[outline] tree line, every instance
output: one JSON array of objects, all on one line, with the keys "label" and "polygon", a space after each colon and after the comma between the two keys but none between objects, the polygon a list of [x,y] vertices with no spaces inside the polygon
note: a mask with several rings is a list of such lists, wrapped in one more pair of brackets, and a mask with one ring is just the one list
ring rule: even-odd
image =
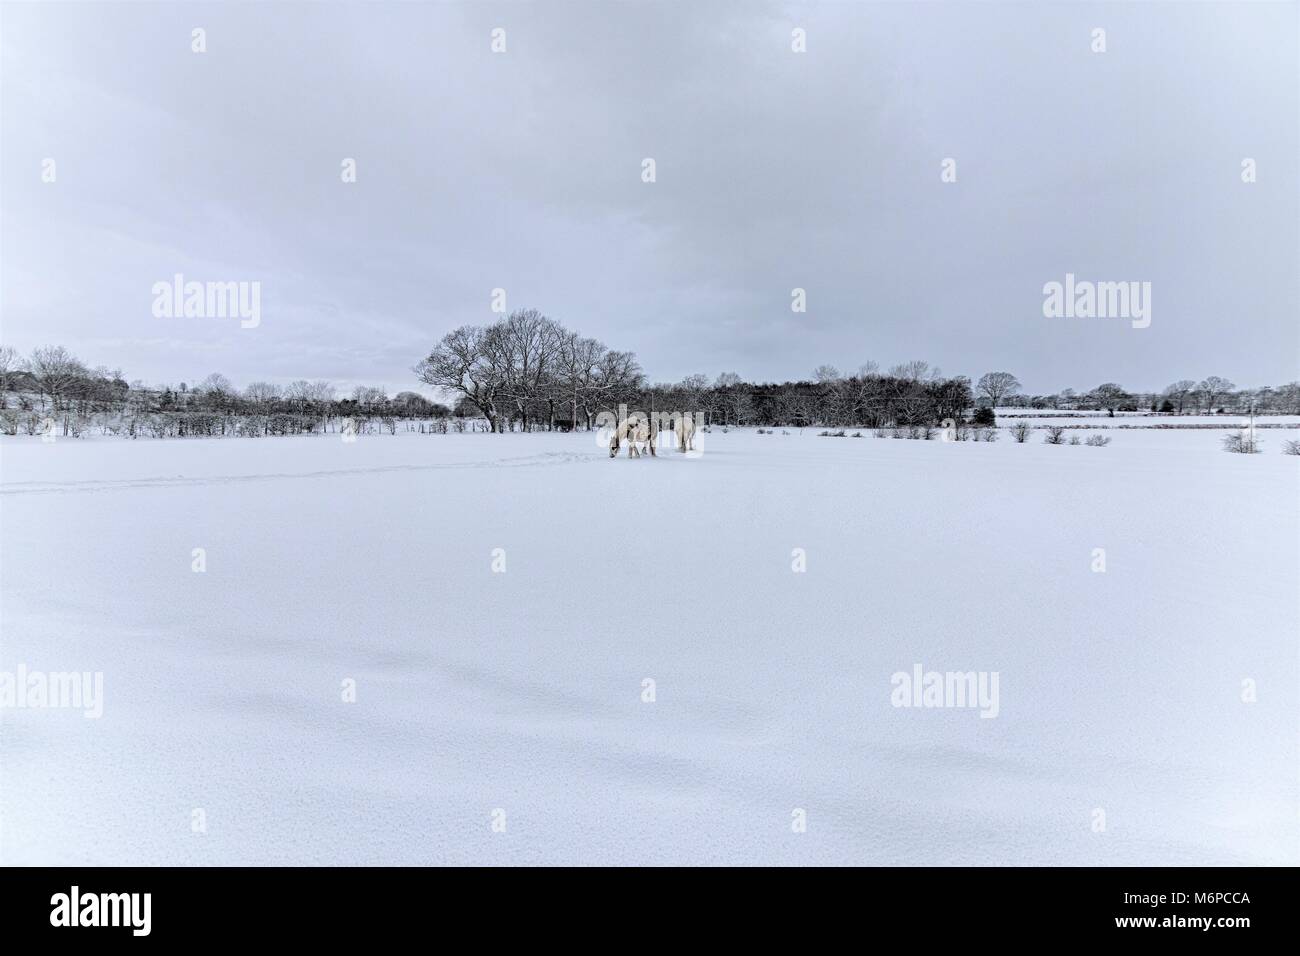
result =
[{"label": "tree line", "polygon": [[330,382],[299,380],[284,385],[261,381],[237,389],[226,376],[214,372],[196,384],[149,386],[138,380],[128,383],[120,370],[89,367],[62,346],[38,347],[25,359],[9,347],[0,347],[0,432],[38,434],[52,427],[74,436],[96,427],[106,434],[158,437],[260,436],[333,432],[347,426],[361,431],[385,429],[395,432],[399,422],[428,421],[432,430],[444,430],[452,410],[412,390],[389,397],[383,388],[359,386],[343,397]]},{"label": "tree line", "polygon": [[449,398],[450,406],[409,390],[390,397],[383,388],[358,386],[342,397],[329,382],[300,380],[283,385],[259,380],[239,389],[217,372],[196,383],[149,387],[139,381],[127,382],[120,371],[88,366],[62,346],[39,347],[26,357],[0,346],[0,432],[34,434],[52,421],[70,436],[98,426],[104,433],[153,436],[272,435],[397,429],[518,431],[592,429],[600,412],[633,409],[699,413],[707,426],[869,427],[938,425],[947,419],[992,423],[994,407],[1022,407],[1066,414],[1074,411],[1143,412],[1172,415],[1210,413],[1300,414],[1300,382],[1245,390],[1220,377],[1179,380],[1159,392],[1130,391],[1111,381],[1080,393],[1068,388],[1048,396],[1025,394],[1015,374],[1003,371],[985,373],[973,384],[966,376],[945,376],[927,361],[915,360],[882,369],[868,361],[849,374],[823,364],[808,378],[778,382],[748,382],[735,373],[691,375],[676,383],[649,382],[632,351],[615,350],[532,309],[524,309],[486,326],[463,326],[448,333],[412,368],[416,380]]}]

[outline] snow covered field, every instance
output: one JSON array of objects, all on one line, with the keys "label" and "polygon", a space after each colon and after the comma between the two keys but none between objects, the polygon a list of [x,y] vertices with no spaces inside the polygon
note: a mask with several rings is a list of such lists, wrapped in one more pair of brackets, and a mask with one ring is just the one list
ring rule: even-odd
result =
[{"label": "snow covered field", "polygon": [[[700,458],[609,459],[589,435],[420,435],[157,441],[0,439],[0,670],[103,672],[102,718],[71,709],[0,710],[0,862],[8,864],[458,863],[1297,864],[1297,577],[1300,573],[1300,459],[1279,454],[1284,431],[1264,432],[1264,455],[1225,455],[1214,432],[1114,431],[1110,447],[954,443],[713,431]],[[997,709],[893,707],[892,674],[924,670],[998,673]]]}]

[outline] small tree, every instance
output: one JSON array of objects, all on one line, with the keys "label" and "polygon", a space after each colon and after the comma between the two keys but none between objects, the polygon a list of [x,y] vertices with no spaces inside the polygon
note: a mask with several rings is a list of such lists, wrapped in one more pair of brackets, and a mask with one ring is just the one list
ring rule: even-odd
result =
[{"label": "small tree", "polygon": [[1131,402],[1132,398],[1122,387],[1115,383],[1104,383],[1096,388],[1089,394],[1089,398],[1101,409],[1105,409],[1110,417],[1114,416],[1115,410],[1127,402]]},{"label": "small tree", "polygon": [[1200,383],[1198,390],[1205,404],[1207,414],[1212,412],[1216,402],[1224,398],[1235,388],[1234,384],[1227,380],[1217,376],[1210,376]]},{"label": "small tree", "polygon": [[1224,450],[1231,453],[1254,454],[1261,452],[1260,442],[1251,429],[1244,429],[1224,436],[1222,443]]},{"label": "small tree", "polygon": [[1031,430],[1026,421],[1020,420],[1011,429],[1011,433],[1014,439],[1018,443],[1025,443],[1029,436]]},{"label": "small tree", "polygon": [[989,372],[982,376],[977,383],[977,394],[989,399],[990,406],[997,407],[1003,398],[1008,395],[1013,394],[1020,388],[1021,384],[1014,375],[1008,372]]}]

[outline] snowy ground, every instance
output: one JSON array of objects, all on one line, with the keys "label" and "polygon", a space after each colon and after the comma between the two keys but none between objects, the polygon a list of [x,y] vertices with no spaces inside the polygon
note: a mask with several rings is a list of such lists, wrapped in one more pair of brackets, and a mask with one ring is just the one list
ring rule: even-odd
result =
[{"label": "snowy ground", "polygon": [[[1300,459],[1278,453],[1293,432],[1265,432],[1265,455],[1227,455],[1211,432],[1114,432],[1110,448],[895,440],[820,438],[808,432],[709,434],[700,459],[609,460],[588,435],[420,435],[157,441],[0,440],[0,670],[103,671],[103,717],[86,720],[78,710],[0,710],[0,863],[643,863],[1118,864],[1297,863],[1297,578],[1300,573]],[[999,672],[999,712],[892,707],[891,674],[924,669]],[[791,571],[794,548],[806,552],[806,573]],[[194,548],[206,550],[206,572],[192,571]],[[356,680],[356,703],[341,700],[345,679]],[[505,549],[505,573],[493,573],[493,549]],[[1095,548],[1105,548],[1106,573],[1093,572]],[[655,680],[655,702],[642,702],[644,679]],[[795,809],[806,811],[807,832],[793,831]],[[1242,702],[1246,679],[1255,681],[1257,702]]]}]

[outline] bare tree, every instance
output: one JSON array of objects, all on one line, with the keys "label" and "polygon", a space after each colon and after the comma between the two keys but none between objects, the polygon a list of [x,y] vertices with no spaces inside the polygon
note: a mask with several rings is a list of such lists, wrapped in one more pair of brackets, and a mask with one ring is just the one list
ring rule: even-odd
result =
[{"label": "bare tree", "polygon": [[16,375],[21,369],[21,361],[16,350],[8,346],[2,346],[0,350],[0,409],[7,407],[7,393]]},{"label": "bare tree", "polygon": [[1198,385],[1198,391],[1202,397],[1207,413],[1212,412],[1216,400],[1223,398],[1235,388],[1234,384],[1227,380],[1217,376],[1209,376]]},{"label": "bare tree", "polygon": [[632,400],[643,383],[642,371],[632,352],[609,350],[604,353],[597,367],[593,391],[594,406],[605,405],[610,407],[622,400]]},{"label": "bare tree", "polygon": [[422,383],[449,391],[467,400],[485,416],[493,433],[501,431],[498,401],[503,398],[506,379],[506,356],[500,340],[499,326],[488,329],[472,326],[463,326],[444,336],[437,347],[413,369]]},{"label": "bare tree", "polygon": [[1122,387],[1115,383],[1104,383],[1089,393],[1088,397],[1096,404],[1098,408],[1105,409],[1112,418],[1114,411],[1125,402],[1132,398]]},{"label": "bare tree", "polygon": [[578,425],[578,408],[582,407],[586,416],[585,424],[590,429],[592,412],[591,406],[595,400],[598,371],[608,350],[603,344],[594,339],[584,337],[572,332],[565,332],[560,338],[557,354],[558,386],[570,406],[571,428],[576,429]]},{"label": "bare tree", "polygon": [[312,384],[305,380],[296,380],[285,387],[284,398],[300,413],[305,413],[312,398]]},{"label": "bare tree", "polygon": [[[524,429],[527,429],[530,405],[540,400],[547,400],[546,385],[556,365],[563,337],[558,325],[535,309],[514,311],[503,324],[496,326],[503,352],[505,377],[501,390],[502,394],[511,401]],[[554,419],[554,394],[549,400],[551,424]]]},{"label": "bare tree", "polygon": [[260,406],[267,406],[281,397],[281,390],[279,386],[272,383],[262,382],[255,382],[250,384],[245,388],[244,395],[249,401]]},{"label": "bare tree", "polygon": [[35,348],[25,364],[25,370],[31,374],[42,397],[49,396],[54,412],[59,410],[61,401],[71,388],[88,374],[84,366],[63,346],[48,346]]},{"label": "bare tree", "polygon": [[687,413],[702,410],[705,403],[704,398],[709,389],[709,381],[706,375],[698,373],[685,377],[676,387],[681,393],[686,407],[680,410]]},{"label": "bare tree", "polygon": [[368,416],[374,414],[382,408],[388,400],[385,389],[381,387],[357,386],[353,390],[352,399],[363,413]]},{"label": "bare tree", "polygon": [[928,362],[920,360],[913,360],[890,367],[889,375],[908,381],[921,383],[934,381],[939,378],[941,374],[939,368],[931,366]]},{"label": "bare tree", "polygon": [[724,427],[733,424],[740,425],[752,413],[752,401],[749,392],[743,389],[743,380],[736,372],[725,372],[719,374],[713,385],[713,391],[716,396],[719,409],[722,415]]},{"label": "bare tree", "polygon": [[335,396],[335,389],[333,385],[327,381],[321,380],[315,380],[310,385],[310,396],[312,401],[328,403],[333,401]]},{"label": "bare tree", "polygon": [[197,386],[197,390],[223,397],[229,397],[234,395],[235,390],[230,380],[220,373],[213,373],[209,375]]},{"label": "bare tree", "polygon": [[988,398],[991,406],[996,408],[1005,396],[1014,394],[1022,385],[1012,373],[1004,372],[987,372],[977,382],[977,393]]},{"label": "bare tree", "polygon": [[841,380],[842,376],[838,368],[829,364],[825,364],[818,367],[814,372],[814,377],[817,382],[821,384],[833,383]]},{"label": "bare tree", "polygon": [[1164,389],[1163,394],[1175,407],[1178,414],[1182,414],[1186,403],[1189,397],[1196,389],[1196,383],[1191,380],[1180,380],[1171,384]]}]

